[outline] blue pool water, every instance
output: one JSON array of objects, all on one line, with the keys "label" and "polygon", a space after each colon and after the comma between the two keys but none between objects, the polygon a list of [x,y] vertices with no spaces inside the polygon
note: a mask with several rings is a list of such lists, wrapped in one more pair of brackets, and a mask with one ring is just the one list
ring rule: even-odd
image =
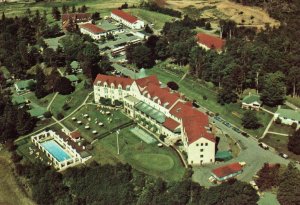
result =
[{"label": "blue pool water", "polygon": [[54,157],[60,162],[71,158],[63,149],[62,147],[53,140],[48,140],[50,141],[47,141],[40,144]]}]

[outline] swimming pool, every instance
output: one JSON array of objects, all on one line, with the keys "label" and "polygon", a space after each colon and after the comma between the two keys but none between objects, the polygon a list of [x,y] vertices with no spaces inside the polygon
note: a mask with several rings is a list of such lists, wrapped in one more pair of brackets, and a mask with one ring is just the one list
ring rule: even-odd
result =
[{"label": "swimming pool", "polygon": [[54,157],[60,162],[71,158],[71,156],[67,153],[64,150],[60,145],[53,140],[49,140],[40,144]]}]

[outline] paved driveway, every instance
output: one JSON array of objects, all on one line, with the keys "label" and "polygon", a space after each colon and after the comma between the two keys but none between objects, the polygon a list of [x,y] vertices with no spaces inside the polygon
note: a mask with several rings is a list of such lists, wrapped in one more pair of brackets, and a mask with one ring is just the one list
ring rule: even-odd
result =
[{"label": "paved driveway", "polygon": [[274,151],[269,150],[265,150],[259,146],[257,141],[251,137],[247,138],[237,133],[230,128],[226,127],[223,123],[214,120],[216,126],[220,128],[224,133],[226,133],[241,144],[243,148],[238,156],[238,157],[226,162],[218,162],[215,164],[194,168],[193,180],[200,183],[202,185],[207,187],[213,185],[208,180],[211,174],[210,174],[212,169],[234,162],[246,162],[243,173],[237,177],[239,180],[248,182],[252,180],[252,178],[258,170],[260,170],[265,162],[271,163],[275,163],[288,164],[290,160],[283,159]]}]

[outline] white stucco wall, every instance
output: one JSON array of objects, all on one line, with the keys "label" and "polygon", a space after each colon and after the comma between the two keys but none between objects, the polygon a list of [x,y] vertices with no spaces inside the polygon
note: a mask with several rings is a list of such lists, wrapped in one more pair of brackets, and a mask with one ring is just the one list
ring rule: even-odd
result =
[{"label": "white stucco wall", "polygon": [[215,143],[207,139],[202,137],[188,146],[187,150],[188,158],[188,164],[195,165],[199,165],[203,164],[212,163],[215,161]]}]

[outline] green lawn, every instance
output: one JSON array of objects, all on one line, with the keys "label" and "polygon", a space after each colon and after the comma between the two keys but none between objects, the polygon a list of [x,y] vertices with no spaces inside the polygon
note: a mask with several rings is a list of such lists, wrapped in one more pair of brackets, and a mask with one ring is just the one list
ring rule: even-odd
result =
[{"label": "green lawn", "polygon": [[1,3],[0,10],[1,14],[4,11],[6,16],[13,16],[11,17],[17,16],[24,15],[25,12],[29,7],[34,15],[36,10],[40,10],[41,13],[44,10],[46,10],[48,14],[48,18],[49,22],[53,22],[53,19],[51,15],[51,10],[53,6],[56,6],[61,8],[63,4],[67,5],[71,8],[74,4],[77,7],[84,5],[88,6],[88,12],[100,12],[100,13],[102,17],[109,14],[110,10],[120,7],[123,3],[127,2],[131,7],[133,4],[137,5],[141,2],[138,0],[100,0],[102,1],[96,0],[85,0],[87,1],[76,0],[68,1],[64,0],[60,0],[62,1],[45,2],[41,2],[37,3],[33,2],[29,2],[21,1],[13,3]]},{"label": "green lawn", "polygon": [[52,99],[54,95],[54,93],[52,93],[48,95],[43,98],[39,99],[36,97],[34,92],[30,92],[26,94],[23,96],[35,104],[40,105],[38,106],[44,107],[46,108]]},{"label": "green lawn", "polygon": [[288,101],[298,107],[300,107],[300,97],[298,97],[292,98],[291,96],[287,96],[287,101]]},{"label": "green lawn", "polygon": [[286,134],[293,134],[295,131],[292,127],[287,125],[281,124],[277,124],[273,122],[269,130],[271,132],[276,132]]},{"label": "green lawn", "polygon": [[[83,136],[90,142],[94,140],[98,136],[119,126],[126,123],[130,122],[131,120],[125,115],[120,111],[110,111],[112,115],[108,115],[100,113],[99,108],[98,108],[94,105],[88,105],[86,106],[85,106],[73,115],[68,119],[63,121],[64,125],[71,130],[79,129]],[[91,121],[88,121],[88,119],[82,116],[87,113],[91,119]],[[100,126],[94,122],[97,118],[97,123],[101,122],[105,125],[101,126]],[[78,120],[82,121],[82,125],[77,125],[77,120]],[[92,134],[92,130],[97,130],[98,134]],[[85,129],[85,125],[89,124],[90,128],[91,129]],[[72,121],[72,117],[76,117],[76,121]],[[106,109],[100,109],[106,112],[107,111],[109,110]],[[112,118],[111,122],[107,119]]]},{"label": "green lawn", "polygon": [[124,163],[128,163],[138,170],[151,175],[164,178],[164,179],[172,181],[176,181],[181,179],[185,171],[185,169],[181,163],[176,153],[170,148],[165,147],[159,148],[156,143],[151,144],[147,144],[143,142],[136,136],[130,131],[130,128],[126,128],[120,131],[119,138],[120,153],[118,156],[117,153],[116,134],[112,134],[102,139],[97,141],[94,145],[93,155],[95,160],[102,163],[103,158],[99,152],[100,149],[103,152],[107,152],[111,154],[119,161]]},{"label": "green lawn", "polygon": [[168,22],[172,21],[172,20],[174,17],[164,14],[152,11],[150,11],[142,9],[138,9],[134,8],[136,9],[128,9],[129,12],[134,15],[144,20],[148,23],[153,23],[154,25],[154,29],[158,30],[162,29],[165,23]]},{"label": "green lawn", "polygon": [[288,154],[290,158],[294,159],[299,161],[300,159],[300,155],[296,155],[291,152],[289,152],[287,146],[289,138],[288,136],[284,136],[271,134],[267,134],[263,139],[262,141],[274,148],[279,152],[282,152]]},{"label": "green lawn", "polygon": [[[72,112],[75,109],[82,104],[87,95],[93,90],[84,88],[84,81],[83,81],[76,86],[76,90],[72,93],[68,95],[64,95],[58,94],[52,104],[50,108],[51,111],[54,115],[55,117],[58,113],[62,113],[65,117],[66,116]],[[71,108],[67,110],[63,110],[62,106],[65,104],[66,102],[70,107]]]},{"label": "green lawn", "polygon": [[[158,64],[157,66],[151,69],[147,70],[147,74],[154,74],[158,76],[159,80],[165,84],[170,81],[176,81],[179,85],[179,91],[191,100],[196,100],[202,106],[206,108],[215,113],[219,113],[222,117],[231,123],[242,129],[241,120],[242,116],[245,111],[241,108],[240,103],[228,104],[221,106],[217,101],[217,93],[213,88],[208,88],[207,83],[201,82],[198,80],[188,77],[184,78],[184,80],[181,80],[183,74],[178,76],[172,73],[168,72],[164,69],[160,68],[160,66],[165,66]],[[258,117],[263,126],[256,130],[251,130],[243,129],[248,132],[254,136],[261,136],[267,124],[268,124],[272,117],[271,115],[261,111],[256,113]],[[203,100],[203,96],[207,96],[207,100]]]}]

